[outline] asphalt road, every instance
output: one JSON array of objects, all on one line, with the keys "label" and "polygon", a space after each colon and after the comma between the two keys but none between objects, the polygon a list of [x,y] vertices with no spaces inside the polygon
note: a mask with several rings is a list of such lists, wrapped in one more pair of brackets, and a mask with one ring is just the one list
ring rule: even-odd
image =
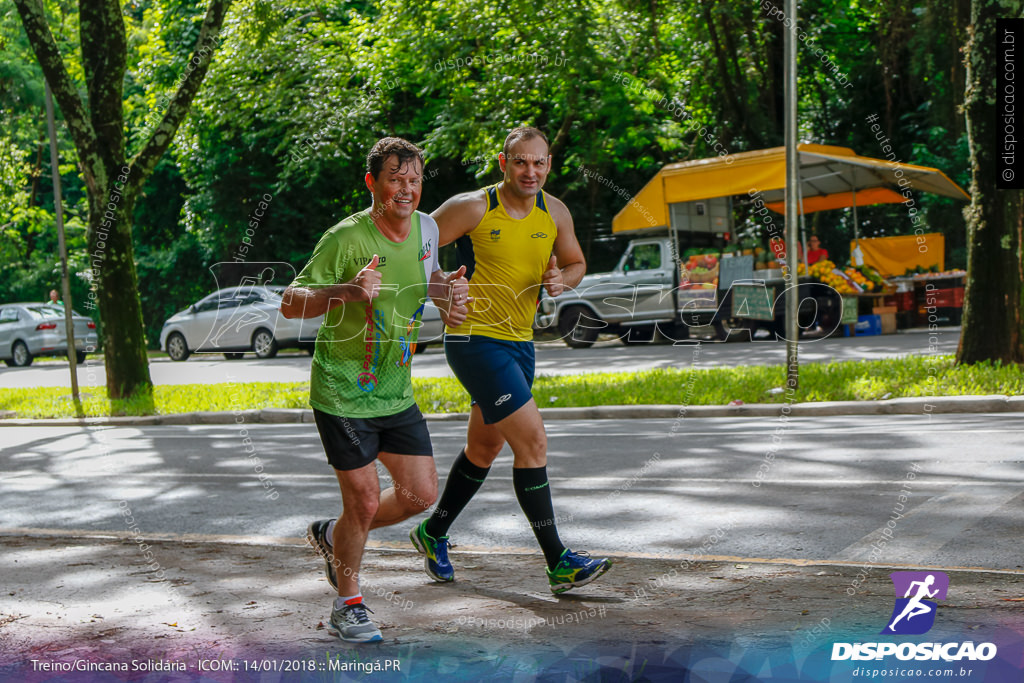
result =
[{"label": "asphalt road", "polygon": [[[690,345],[651,344],[625,347],[616,340],[601,341],[590,349],[571,349],[559,341],[537,343],[537,374],[570,374],[599,371],[629,371],[671,367],[690,367],[695,363],[700,367],[755,365],[783,365],[785,357],[785,343],[764,341],[732,343],[701,342],[699,353]],[[166,358],[154,359],[150,365],[153,382],[159,385],[268,381],[295,382],[308,380],[311,360],[306,353],[289,353],[270,360],[260,360],[250,353],[240,360],[228,361],[218,354],[195,354],[186,362],[173,362]],[[820,362],[834,360],[870,360],[888,357],[955,353],[960,334],[960,327],[942,327],[933,336],[923,332],[910,332],[893,335],[800,341],[801,362]],[[70,386],[67,362],[37,362],[28,368],[0,368],[0,389],[43,386]],[[440,345],[435,345],[416,357],[413,363],[414,377],[452,377]],[[104,386],[106,381],[102,360],[91,358],[78,371],[80,387]]]},{"label": "asphalt road", "polygon": [[[697,553],[735,558],[778,558],[854,564],[866,562],[1021,571],[1020,538],[1024,523],[1024,471],[1020,447],[1024,414],[849,417],[781,420],[777,418],[549,422],[549,468],[561,536],[570,547],[604,553],[687,557]],[[324,460],[313,424],[285,425],[58,428],[50,427],[0,427],[4,445],[0,451],[0,533],[19,529],[58,530],[68,534],[129,530],[120,510],[128,506],[143,536],[198,535],[300,537],[311,519],[331,517],[341,509],[337,484]],[[465,548],[536,548],[516,501],[511,484],[511,455],[505,452],[467,513],[452,527],[452,541]],[[442,481],[464,440],[463,423],[433,421],[430,426]],[[409,522],[371,533],[373,542],[406,548]],[[251,439],[266,479],[262,485],[255,464],[244,452],[242,428]]]}]

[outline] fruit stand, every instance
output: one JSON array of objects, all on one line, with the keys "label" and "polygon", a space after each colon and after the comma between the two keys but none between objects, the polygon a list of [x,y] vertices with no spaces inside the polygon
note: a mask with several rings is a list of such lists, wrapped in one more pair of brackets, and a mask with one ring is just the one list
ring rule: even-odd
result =
[{"label": "fruit stand", "polygon": [[843,332],[845,336],[860,334],[894,334],[897,330],[897,309],[884,301],[885,296],[895,292],[895,287],[887,282],[876,269],[868,265],[850,266],[840,269],[831,260],[822,260],[810,266],[808,273],[815,280],[834,289],[842,296],[843,308],[841,323],[845,326]]},{"label": "fruit stand", "polygon": [[[758,234],[778,241],[798,239],[787,223],[771,216],[772,212],[785,215],[785,191],[789,178],[786,148],[780,147],[702,159],[687,160],[666,165],[613,217],[612,232],[668,230],[671,235],[686,234],[694,247],[717,247],[722,253],[684,253],[678,257],[680,272],[679,301],[710,303],[715,326],[747,321],[782,331],[783,306],[774,305],[786,286],[770,252],[761,245],[736,244],[732,226],[734,204],[745,206]],[[796,179],[800,194],[797,207],[802,217],[818,211],[852,209],[853,238],[869,252],[875,243],[860,237],[857,208],[878,204],[907,204],[912,197],[902,178],[895,177],[890,161],[861,156],[846,147],[801,143],[797,146]],[[828,331],[841,312],[859,333],[862,323],[878,333],[895,331],[897,310],[884,298],[896,293],[896,287],[886,287],[877,270],[858,267],[865,262],[857,257],[857,270],[820,266],[817,276],[808,269],[798,268],[798,326],[805,330],[807,317]],[[901,163],[902,175],[913,179],[913,189],[969,202],[970,196],[937,168]],[[913,221],[914,234],[901,237],[907,241],[904,251],[927,254],[942,261],[928,234],[922,234]],[[726,279],[722,263],[735,256],[751,261],[750,265],[728,264],[740,275]],[[844,312],[838,299],[844,291],[849,299]],[[743,294],[733,297],[735,281]],[[895,262],[907,262],[902,253],[897,253]],[[881,242],[883,249],[895,242]],[[746,309],[757,315],[742,315]]]}]

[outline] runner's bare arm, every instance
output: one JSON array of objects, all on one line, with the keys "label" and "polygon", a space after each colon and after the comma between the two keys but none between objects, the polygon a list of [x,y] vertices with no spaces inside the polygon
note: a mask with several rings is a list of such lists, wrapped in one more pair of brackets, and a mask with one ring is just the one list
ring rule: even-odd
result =
[{"label": "runner's bare arm", "polygon": [[574,225],[572,217],[567,207],[556,198],[549,195],[552,215],[557,227],[557,234],[554,244],[553,252],[560,270],[562,283],[565,288],[575,288],[582,279],[586,271],[585,258],[574,232]]},{"label": "runner's bare arm", "polygon": [[429,215],[438,223],[439,233],[439,241],[441,246],[446,245],[465,235],[479,224],[486,212],[487,203],[484,191],[476,190],[451,197]]},{"label": "runner's bare arm", "polygon": [[378,258],[376,253],[372,259],[350,282],[314,288],[289,286],[282,295],[281,312],[285,318],[313,318],[323,314],[336,307],[348,302],[369,301],[377,296],[381,283],[381,274],[376,269]]}]

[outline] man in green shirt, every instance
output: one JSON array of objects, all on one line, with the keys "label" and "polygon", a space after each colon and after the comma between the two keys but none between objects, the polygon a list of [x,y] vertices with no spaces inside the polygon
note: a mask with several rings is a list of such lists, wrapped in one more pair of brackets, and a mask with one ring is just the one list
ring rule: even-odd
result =
[{"label": "man in green shirt", "polygon": [[[382,634],[369,618],[359,588],[359,570],[368,530],[397,523],[428,508],[437,497],[437,477],[427,425],[412,396],[411,364],[428,291],[448,325],[465,319],[469,298],[464,269],[446,276],[437,265],[438,229],[431,217],[416,210],[421,196],[423,162],[421,149],[403,139],[390,137],[379,140],[368,155],[365,182],[372,195],[372,206],[341,221],[322,236],[306,266],[284,293],[280,311],[287,318],[324,316],[312,364],[310,402],[324,449],[340,485],[344,510],[338,520],[317,520],[308,527],[309,542],[325,558],[327,578],[338,593],[329,621],[344,641],[366,642],[382,640]],[[374,461],[379,459],[391,474],[394,486],[381,493]]]}]

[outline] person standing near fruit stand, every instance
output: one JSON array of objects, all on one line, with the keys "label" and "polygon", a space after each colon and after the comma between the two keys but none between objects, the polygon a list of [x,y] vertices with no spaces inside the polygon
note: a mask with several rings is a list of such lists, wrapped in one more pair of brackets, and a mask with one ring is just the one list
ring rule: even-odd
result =
[{"label": "person standing near fruit stand", "polygon": [[[787,246],[785,241],[781,237],[776,236],[769,238],[769,249],[777,262],[784,265],[787,257]],[[797,241],[797,258],[798,262],[803,262],[803,251],[801,242]]]},{"label": "person standing near fruit stand", "polygon": [[813,235],[808,238],[807,266],[809,266],[814,264],[819,261],[829,259],[828,251],[822,247],[818,236]]}]

